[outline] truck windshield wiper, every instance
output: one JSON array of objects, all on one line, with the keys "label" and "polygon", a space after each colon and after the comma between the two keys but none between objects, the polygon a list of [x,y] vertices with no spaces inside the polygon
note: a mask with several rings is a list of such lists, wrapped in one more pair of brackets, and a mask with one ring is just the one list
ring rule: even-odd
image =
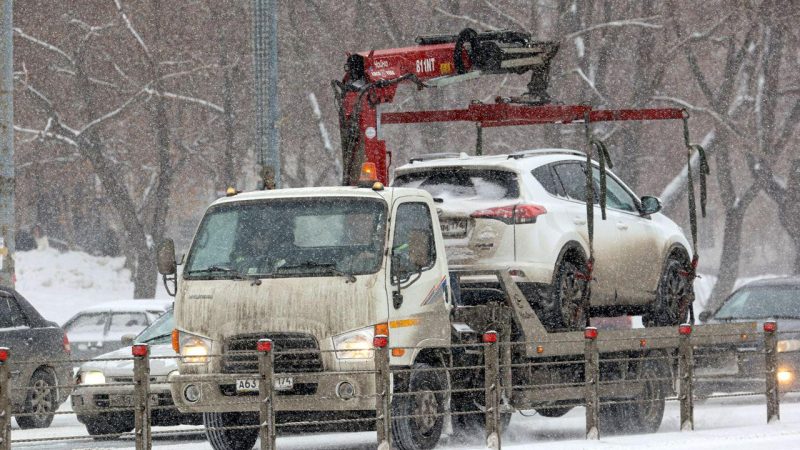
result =
[{"label": "truck windshield wiper", "polygon": [[355,283],[357,278],[352,274],[338,270],[335,263],[321,263],[314,261],[306,261],[306,262],[294,265],[285,265],[278,268],[279,271],[297,269],[322,269],[324,273],[328,273],[344,277],[348,280],[346,282]]},{"label": "truck windshield wiper", "polygon": [[234,269],[227,267],[213,265],[206,268],[193,270],[187,272],[188,275],[193,275],[201,273],[224,273],[229,274],[231,278],[235,279],[246,280],[252,280],[254,284],[258,285],[262,283],[259,278],[253,276],[249,276],[243,275]]}]

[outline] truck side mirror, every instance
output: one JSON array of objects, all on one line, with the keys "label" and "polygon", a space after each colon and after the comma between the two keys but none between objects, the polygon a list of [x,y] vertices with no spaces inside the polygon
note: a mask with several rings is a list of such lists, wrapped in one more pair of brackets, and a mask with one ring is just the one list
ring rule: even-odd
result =
[{"label": "truck side mirror", "polygon": [[698,319],[699,317],[700,322],[705,323],[709,320],[711,316],[711,312],[707,310],[700,312]]},{"label": "truck side mirror", "polygon": [[132,334],[126,334],[122,336],[121,337],[121,344],[124,346],[129,346],[133,345],[136,335]]},{"label": "truck side mirror", "polygon": [[419,270],[424,267],[428,266],[430,263],[430,234],[422,230],[411,230],[409,237],[409,259],[415,270]]},{"label": "truck side mirror", "polygon": [[158,270],[161,275],[172,275],[176,273],[177,269],[177,265],[175,255],[175,250],[174,241],[168,238],[164,240],[158,249],[157,256],[157,262]]}]

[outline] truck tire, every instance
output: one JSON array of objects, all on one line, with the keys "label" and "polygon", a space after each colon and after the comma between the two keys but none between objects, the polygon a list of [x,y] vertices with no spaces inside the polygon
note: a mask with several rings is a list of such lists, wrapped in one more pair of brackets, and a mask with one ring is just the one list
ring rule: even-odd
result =
[{"label": "truck tire", "polygon": [[89,418],[85,422],[85,426],[89,434],[96,440],[108,440],[115,439],[117,436],[103,436],[106,435],[111,435],[127,433],[134,429],[134,418],[132,414],[119,414],[110,413],[108,414],[103,414]]},{"label": "truck tire", "polygon": [[674,254],[669,256],[664,266],[656,293],[656,297],[651,306],[650,311],[641,317],[645,327],[666,326],[676,326],[685,321],[688,315],[689,302],[692,297],[693,285],[686,275],[688,269],[686,260]]},{"label": "truck tire", "polygon": [[44,428],[49,427],[53,420],[54,416],[53,414],[58,407],[56,384],[53,374],[47,369],[40,368],[34,372],[27,387],[27,394],[23,405],[22,412],[28,414],[34,414],[36,415],[16,416],[17,423],[21,429]]},{"label": "truck tire", "polygon": [[536,408],[535,411],[540,415],[544,417],[551,418],[563,417],[567,413],[574,408],[570,406],[557,406],[555,407],[548,407]]},{"label": "truck tire", "polygon": [[579,329],[585,325],[585,317],[587,312],[582,310],[587,292],[587,282],[581,278],[584,274],[581,268],[582,264],[577,262],[577,258],[568,254],[561,260],[556,268],[550,295],[540,300],[542,324],[550,331],[563,330],[574,330]]},{"label": "truck tire", "polygon": [[[485,415],[482,404],[483,402],[482,394],[473,392],[459,397],[453,396],[452,407],[454,412],[465,413],[469,414],[458,414],[452,416],[453,435],[461,438],[463,442],[468,442],[477,438],[482,438],[485,434]],[[512,413],[502,413],[500,417],[500,427],[501,433],[506,430],[511,419]],[[480,402],[476,402],[476,394],[480,398]]]},{"label": "truck tire", "polygon": [[620,403],[600,404],[600,428],[601,434],[632,434],[653,433],[658,430],[662,422],[665,406],[665,399],[668,389],[669,382],[664,380],[670,373],[666,366],[658,361],[645,361],[638,378],[644,381],[644,392],[638,398],[621,400]]},{"label": "truck tire", "polygon": [[206,437],[214,450],[251,450],[254,446],[258,438],[258,428],[246,429],[236,429],[232,430],[222,429],[227,427],[247,425],[257,425],[258,421],[254,415],[235,412],[225,413],[204,413],[203,418],[206,431]]},{"label": "truck tire", "polygon": [[[443,429],[445,397],[444,391],[448,388],[444,371],[431,371],[432,366],[424,363],[415,363],[411,368],[406,389],[401,390],[396,393],[416,393],[411,395],[394,396],[392,400],[392,433],[394,448],[401,450],[426,450],[434,448],[439,440]],[[409,417],[403,418],[403,416],[423,416],[421,417]]]}]

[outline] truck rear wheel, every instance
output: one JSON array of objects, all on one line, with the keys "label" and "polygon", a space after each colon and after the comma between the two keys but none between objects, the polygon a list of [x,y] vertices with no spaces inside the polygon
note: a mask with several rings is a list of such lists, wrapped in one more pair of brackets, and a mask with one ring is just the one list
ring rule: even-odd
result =
[{"label": "truck rear wheel", "polygon": [[644,382],[644,389],[640,396],[632,399],[619,400],[619,403],[601,404],[600,409],[600,426],[602,434],[630,434],[653,433],[659,429],[663,418],[668,381],[664,381],[669,375],[669,370],[657,361],[646,361],[639,375],[639,379]]},{"label": "truck rear wheel", "polygon": [[258,421],[255,415],[235,412],[225,413],[204,413],[203,418],[206,431],[206,436],[212,447],[216,450],[251,450],[254,446],[258,438],[258,428],[246,429],[223,429],[229,427],[249,425],[257,425]]},{"label": "truck rear wheel", "polygon": [[423,363],[414,363],[408,378],[407,389],[399,389],[394,396],[392,402],[392,435],[395,448],[402,450],[425,450],[434,448],[439,440],[443,429],[445,397],[444,392],[447,388],[444,371],[432,371],[433,366]]}]

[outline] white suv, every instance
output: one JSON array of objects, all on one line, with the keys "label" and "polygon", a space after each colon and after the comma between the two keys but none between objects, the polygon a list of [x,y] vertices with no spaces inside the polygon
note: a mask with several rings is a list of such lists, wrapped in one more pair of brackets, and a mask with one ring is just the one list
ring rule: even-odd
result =
[{"label": "white suv", "polygon": [[[585,197],[586,157],[579,151],[541,148],[508,155],[470,156],[463,153],[430,155],[415,159],[396,170],[393,186],[418,187],[430,192],[438,204],[441,225],[450,266],[487,266],[509,270],[546,326],[552,329],[577,328],[585,322],[584,300],[587,290],[586,263],[589,253]],[[680,227],[660,212],[661,202],[655,197],[638,197],[609,170],[606,191],[607,219],[601,220],[600,208],[595,198],[594,266],[592,272],[590,315],[608,316],[642,313],[645,325],[675,325],[685,319],[692,296],[692,284],[690,279],[691,248]],[[595,192],[599,192],[599,169],[594,162]]]}]

